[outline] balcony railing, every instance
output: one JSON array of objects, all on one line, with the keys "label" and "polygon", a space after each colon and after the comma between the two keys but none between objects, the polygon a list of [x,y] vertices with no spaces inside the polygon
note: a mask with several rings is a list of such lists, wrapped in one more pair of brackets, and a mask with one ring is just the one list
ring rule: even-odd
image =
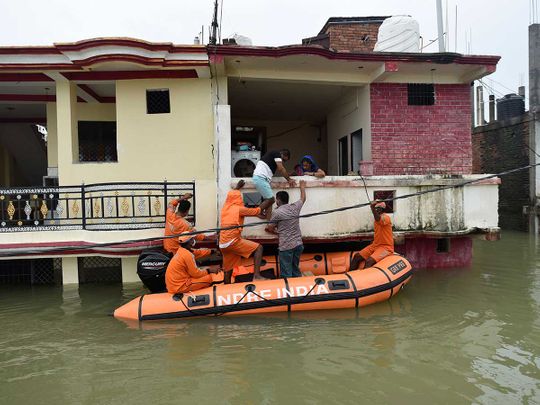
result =
[{"label": "balcony railing", "polygon": [[123,182],[121,183],[105,183],[76,186],[0,188],[0,232],[71,230],[120,230],[158,228],[164,227],[166,209],[168,201],[187,193],[193,194],[191,211],[186,219],[195,223],[195,182],[167,182],[131,183]]}]

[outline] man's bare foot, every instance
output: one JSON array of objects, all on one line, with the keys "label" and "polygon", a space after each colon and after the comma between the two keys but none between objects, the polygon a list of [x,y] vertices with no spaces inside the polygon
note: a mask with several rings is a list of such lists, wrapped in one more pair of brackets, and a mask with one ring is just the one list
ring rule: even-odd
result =
[{"label": "man's bare foot", "polygon": [[271,226],[266,226],[265,228],[265,232],[272,234],[275,234],[275,232],[273,232],[272,228],[269,227]]}]

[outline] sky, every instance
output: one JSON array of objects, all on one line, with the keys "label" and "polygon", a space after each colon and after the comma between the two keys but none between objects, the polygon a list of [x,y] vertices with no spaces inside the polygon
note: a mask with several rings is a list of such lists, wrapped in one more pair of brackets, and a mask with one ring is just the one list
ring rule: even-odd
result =
[{"label": "sky", "polygon": [[[151,1],[131,0],[94,0],[87,2],[72,0],[21,0],[14,2],[0,0],[0,46],[27,45],[49,45],[60,42],[69,42],[98,37],[131,37],[158,42],[172,42],[176,44],[191,44],[204,25],[206,43],[213,10],[213,0],[155,0]],[[316,35],[329,17],[410,15],[417,20],[425,44],[437,37],[436,0],[386,0],[382,1],[346,0],[219,0],[222,5],[221,33],[223,39],[236,33],[251,38],[253,45],[274,46],[301,43],[302,38]],[[486,55],[498,55],[502,57],[495,73],[484,80],[497,97],[516,91],[519,85],[528,85],[528,26],[531,20],[530,11],[531,0],[443,0],[443,11],[447,10],[449,51]],[[424,52],[438,52],[437,42],[424,49]],[[457,5],[457,30],[455,29]],[[485,89],[486,97],[491,90]]]}]

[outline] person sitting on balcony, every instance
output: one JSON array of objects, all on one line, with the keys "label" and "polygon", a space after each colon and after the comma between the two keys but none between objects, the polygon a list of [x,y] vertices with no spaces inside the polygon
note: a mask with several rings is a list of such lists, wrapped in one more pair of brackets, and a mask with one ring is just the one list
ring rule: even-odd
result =
[{"label": "person sitting on balcony", "polygon": [[165,275],[165,279],[167,291],[172,294],[184,293],[201,289],[212,285],[213,281],[211,274],[216,274],[220,271],[216,268],[210,268],[204,269],[198,268],[195,259],[192,248],[195,242],[194,236],[184,232],[179,238],[179,247],[167,267]]},{"label": "person sitting on balcony", "polygon": [[242,264],[242,258],[254,257],[254,280],[264,279],[260,274],[260,269],[262,258],[263,249],[261,245],[255,242],[241,238],[242,225],[244,224],[244,218],[248,216],[258,216],[261,211],[260,207],[254,208],[248,208],[244,206],[242,196],[239,190],[244,186],[245,182],[241,179],[237,184],[234,190],[229,191],[221,211],[221,228],[234,227],[233,229],[220,230],[219,245],[223,258],[224,282],[230,284],[232,273],[234,268]]},{"label": "person sitting on balcony", "polygon": [[299,164],[295,166],[295,170],[294,175],[302,176],[307,175],[314,176],[318,178],[322,178],[325,177],[325,172],[317,165],[315,161],[311,155],[305,155],[302,159]]},{"label": "person sitting on balcony", "polygon": [[[164,234],[166,237],[180,234],[184,232],[192,232],[196,230],[185,218],[188,214],[191,207],[190,198],[192,198],[192,193],[186,193],[179,198],[171,201],[168,205],[166,215],[165,232]],[[163,246],[166,251],[170,253],[175,254],[180,245],[177,237],[170,237],[163,240]],[[198,258],[212,254],[210,249],[195,249],[195,257]],[[202,233],[194,236],[195,240],[200,241],[204,240],[206,238]]]},{"label": "person sitting on balcony", "polygon": [[385,202],[377,200],[370,203],[371,210],[374,218],[374,239],[372,243],[353,256],[349,271],[357,270],[364,261],[365,261],[363,268],[369,268],[387,256],[391,255],[394,251],[394,243],[392,229],[392,223],[389,215],[383,212],[386,208]]},{"label": "person sitting on balcony", "polygon": [[275,201],[271,185],[271,181],[274,174],[278,171],[287,180],[290,186],[295,186],[295,182],[289,175],[282,163],[290,160],[290,151],[286,149],[282,149],[281,151],[272,151],[268,152],[258,161],[252,177],[255,186],[257,190],[261,195],[263,199],[262,203],[260,204],[261,214],[259,217],[264,219],[270,220],[271,217],[272,207]]},{"label": "person sitting on balcony", "polygon": [[277,222],[269,225],[269,231],[279,235],[279,264],[281,277],[301,277],[302,275],[299,267],[300,257],[304,249],[298,217],[306,198],[305,188],[306,182],[303,180],[300,181],[300,199],[293,203],[289,204],[289,194],[285,191],[279,191],[276,195],[277,206],[272,215],[272,220]]}]

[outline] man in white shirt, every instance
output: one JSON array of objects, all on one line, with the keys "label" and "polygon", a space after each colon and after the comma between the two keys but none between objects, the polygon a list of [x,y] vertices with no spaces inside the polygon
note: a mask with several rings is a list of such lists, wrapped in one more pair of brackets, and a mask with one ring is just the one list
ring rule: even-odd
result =
[{"label": "man in white shirt", "polygon": [[258,192],[262,195],[263,201],[260,206],[262,217],[270,221],[272,210],[272,206],[275,201],[271,185],[271,181],[274,174],[278,172],[286,179],[291,187],[295,187],[296,183],[289,175],[282,163],[290,160],[290,151],[287,149],[283,149],[279,151],[269,151],[259,160],[253,174],[253,182]]}]

